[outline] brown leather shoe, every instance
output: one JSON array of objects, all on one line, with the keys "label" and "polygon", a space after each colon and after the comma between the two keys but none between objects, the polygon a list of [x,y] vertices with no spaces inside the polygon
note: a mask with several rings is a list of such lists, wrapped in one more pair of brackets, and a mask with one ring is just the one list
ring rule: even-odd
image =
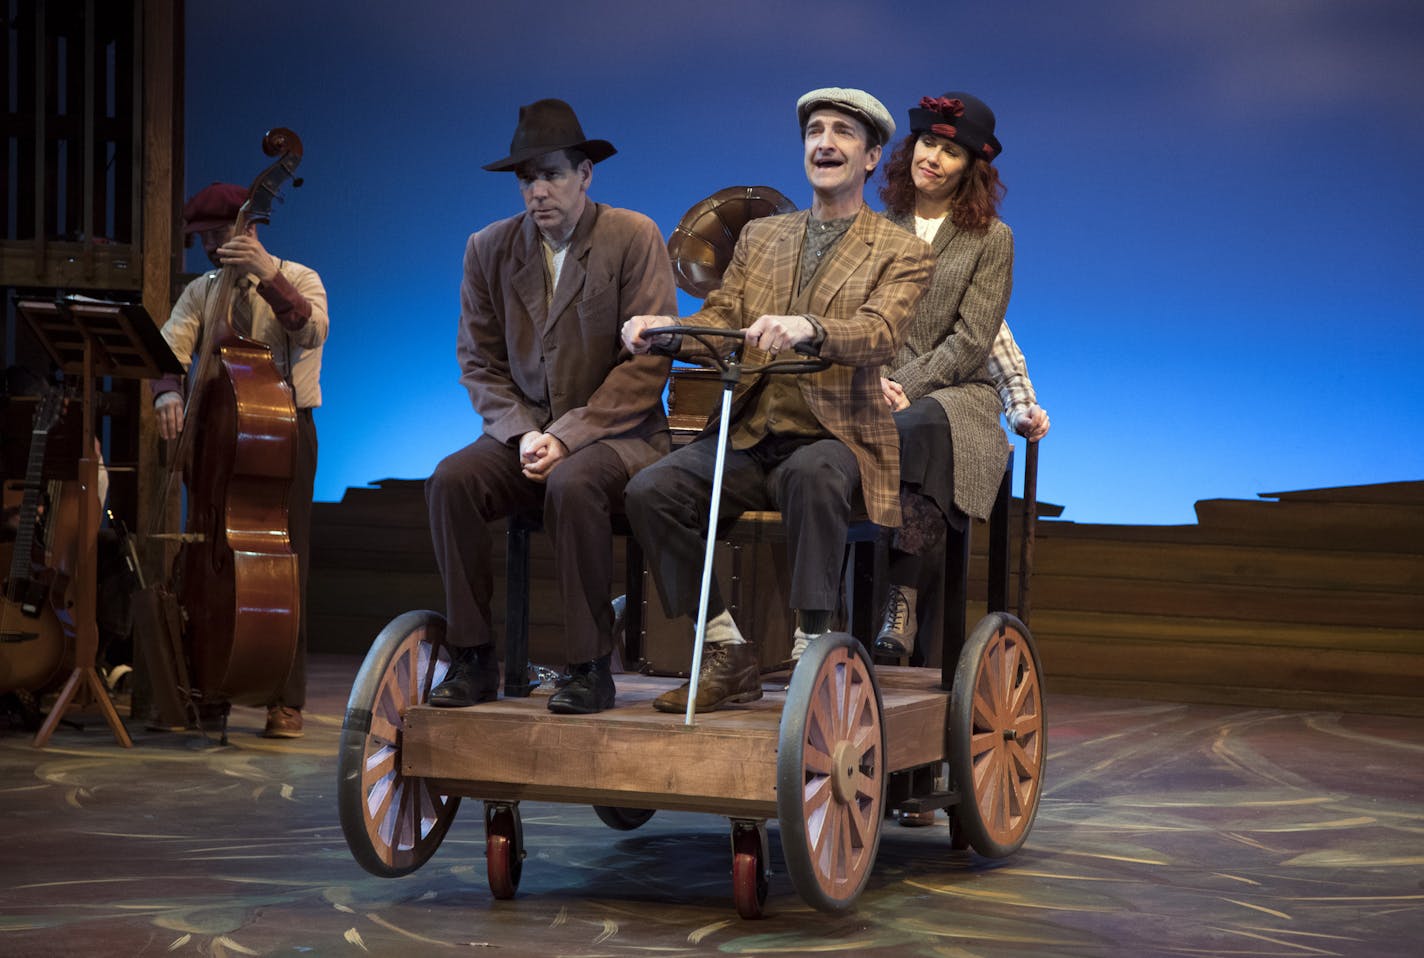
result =
[{"label": "brown leather shoe", "polygon": [[261,737],[284,739],[300,738],[303,734],[303,722],[301,710],[295,708],[274,705],[268,707],[266,723]]},{"label": "brown leather shoe", "polygon": [[[735,644],[709,644],[705,646],[699,671],[698,690],[695,711],[704,712],[719,709],[725,705],[755,701],[763,696],[756,650],[751,643],[744,642]],[[674,713],[686,713],[690,682],[656,697],[653,704],[656,710]]]}]

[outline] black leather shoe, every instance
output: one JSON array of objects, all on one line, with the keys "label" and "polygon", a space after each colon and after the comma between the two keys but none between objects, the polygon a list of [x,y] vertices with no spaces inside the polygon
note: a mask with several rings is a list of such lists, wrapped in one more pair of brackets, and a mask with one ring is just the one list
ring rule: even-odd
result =
[{"label": "black leather shoe", "polygon": [[916,621],[916,589],[891,584],[882,625],[874,643],[874,650],[877,654],[894,657],[907,657],[914,651],[917,628]]},{"label": "black leather shoe", "polygon": [[547,707],[552,712],[562,714],[592,714],[613,707],[616,692],[611,672],[609,655],[598,659],[573,666],[570,681],[551,696]]},{"label": "black leather shoe", "polygon": [[475,647],[448,646],[451,663],[444,680],[430,692],[429,704],[440,707],[464,707],[495,700],[498,695],[500,676],[497,658],[493,644]]}]

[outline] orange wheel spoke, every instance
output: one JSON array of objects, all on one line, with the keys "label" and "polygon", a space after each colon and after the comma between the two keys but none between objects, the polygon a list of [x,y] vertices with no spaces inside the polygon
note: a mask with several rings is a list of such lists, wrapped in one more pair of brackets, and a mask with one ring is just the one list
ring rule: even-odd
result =
[{"label": "orange wheel spoke", "polygon": [[380,824],[383,830],[389,830],[391,807],[397,795],[399,784],[399,776],[393,776],[382,781],[367,793],[370,798],[374,798],[376,802],[374,806],[370,806],[370,819]]},{"label": "orange wheel spoke", "polygon": [[827,776],[834,773],[834,762],[832,756],[819,748],[807,743],[804,753],[803,763],[806,770],[817,775]]},{"label": "orange wheel spoke", "polygon": [[819,871],[832,881],[837,881],[842,875],[846,866],[846,818],[842,807],[836,806],[832,812],[832,816],[828,822],[820,859],[822,866]]},{"label": "orange wheel spoke", "polygon": [[981,683],[975,688],[973,701],[974,715],[974,727],[979,728],[991,728],[996,725],[997,711],[997,701],[993,696],[991,690],[983,687],[988,683]]},{"label": "orange wheel spoke", "polygon": [[371,727],[367,734],[369,741],[374,741],[384,747],[396,747],[401,730],[401,726],[390,722],[384,715],[373,713],[371,717]]},{"label": "orange wheel spoke", "polygon": [[369,789],[373,784],[387,777],[395,774],[398,770],[397,762],[398,754],[394,749],[386,748],[381,748],[370,753],[366,763],[362,770],[362,776],[363,788]]},{"label": "orange wheel spoke", "polygon": [[985,753],[993,750],[1002,738],[1001,734],[996,731],[987,731],[974,734],[970,737],[970,745],[969,754],[976,765]]},{"label": "orange wheel spoke", "polygon": [[372,709],[373,724],[378,718],[389,726],[395,728],[402,727],[405,708],[399,697],[400,692],[399,687],[393,681],[382,684],[378,689]]},{"label": "orange wheel spoke", "polygon": [[826,810],[833,802],[833,793],[830,779],[818,777],[807,784],[804,790],[803,804],[806,810],[806,816],[809,831],[811,819],[826,814]]},{"label": "orange wheel spoke", "polygon": [[806,801],[806,822],[807,836],[812,858],[818,858],[834,828],[836,805],[831,799],[829,786],[822,794]]},{"label": "orange wheel spoke", "polygon": [[858,844],[869,844],[871,830],[879,828],[879,810],[875,801],[878,791],[878,784],[866,779],[857,783],[856,796],[863,801],[852,802],[848,806],[849,812],[848,817],[853,825]]},{"label": "orange wheel spoke", "polygon": [[408,847],[412,844],[410,837],[412,829],[411,824],[413,816],[412,799],[413,790],[409,781],[403,780],[397,790],[398,800],[394,815],[395,829],[392,836],[392,848],[397,849]]}]

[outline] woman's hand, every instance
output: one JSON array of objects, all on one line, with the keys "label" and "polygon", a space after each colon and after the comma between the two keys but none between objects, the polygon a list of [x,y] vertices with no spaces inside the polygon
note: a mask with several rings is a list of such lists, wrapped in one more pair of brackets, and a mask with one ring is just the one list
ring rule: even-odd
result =
[{"label": "woman's hand", "polygon": [[1050,426],[1049,416],[1039,405],[1032,405],[1017,415],[1013,427],[1017,433],[1030,441],[1036,441],[1042,438],[1048,433]]},{"label": "woman's hand", "polygon": [[907,408],[910,404],[901,384],[882,376],[880,380],[882,390],[882,394],[891,412]]}]

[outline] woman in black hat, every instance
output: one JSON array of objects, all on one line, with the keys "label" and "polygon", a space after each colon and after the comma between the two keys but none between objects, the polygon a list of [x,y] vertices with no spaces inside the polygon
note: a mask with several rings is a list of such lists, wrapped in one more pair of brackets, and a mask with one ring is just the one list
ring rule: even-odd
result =
[{"label": "woman in black hat", "polygon": [[[889,655],[910,655],[917,631],[916,596],[926,570],[921,556],[933,548],[946,522],[961,530],[968,519],[988,517],[1006,464],[1008,448],[998,422],[1001,398],[994,380],[1023,369],[1022,355],[1002,325],[1012,286],[1013,237],[996,213],[1004,191],[993,162],[1003,150],[995,134],[995,116],[988,106],[969,93],[951,92],[935,98],[925,97],[909,114],[910,134],[896,147],[885,166],[886,182],[880,193],[888,217],[931,243],[937,257],[936,268],[891,371],[881,379],[885,400],[894,412],[901,443],[901,478],[906,522],[892,540],[888,576],[892,585],[875,649]],[[1025,372],[1015,384],[1011,376],[1004,408],[1017,431],[1036,439],[1048,430],[1047,416],[1037,406]]]}]

